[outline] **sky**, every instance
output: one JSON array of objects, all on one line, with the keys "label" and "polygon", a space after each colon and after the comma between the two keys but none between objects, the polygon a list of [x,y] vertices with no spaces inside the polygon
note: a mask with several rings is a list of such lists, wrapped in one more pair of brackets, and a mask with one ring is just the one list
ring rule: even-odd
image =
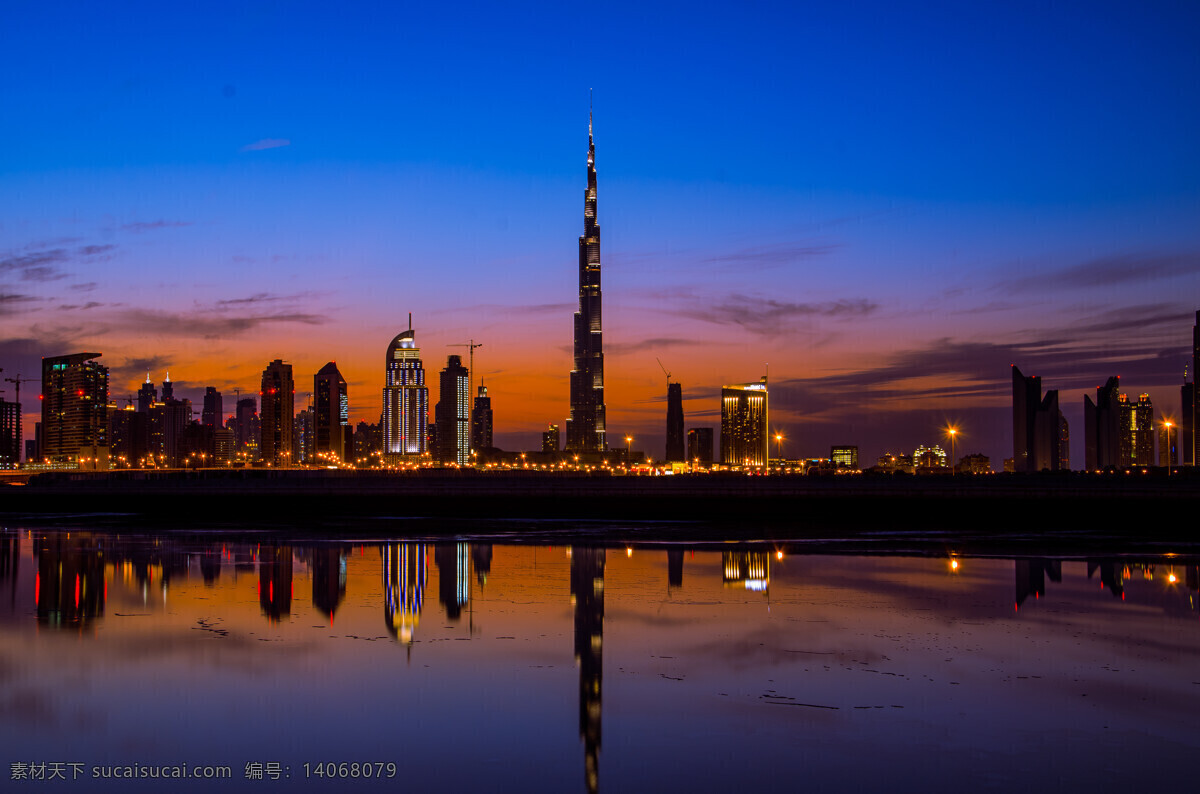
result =
[{"label": "sky", "polygon": [[826,457],[832,444],[858,444],[862,461],[940,442],[948,422],[961,427],[957,451],[989,454],[995,467],[1012,454],[1010,364],[1060,392],[1076,468],[1083,463],[1082,396],[1116,374],[1129,394],[1150,393],[1158,412],[1176,417],[1200,288],[1200,6],[1190,2],[792,3],[457,4],[451,7],[252,3],[15,3],[3,11],[0,87],[8,123],[0,125],[0,363],[4,377],[38,377],[41,356],[93,350],[111,370],[111,395],[123,401],[149,373],[199,404],[205,385],[219,388],[231,413],[234,390],[258,392],[262,369],[275,357],[293,363],[299,409],[319,368],[332,359],[348,381],[352,421],[379,421],[386,347],[412,316],[432,395],[445,358],[476,341],[475,375],[492,397],[498,447],[538,449],[543,428],[566,421],[586,170],[589,91],[594,109],[603,277],[608,435],[658,458],[664,454],[666,371],[684,386],[686,425],[720,427],[719,387],[770,376],[770,422],[788,457]]}]

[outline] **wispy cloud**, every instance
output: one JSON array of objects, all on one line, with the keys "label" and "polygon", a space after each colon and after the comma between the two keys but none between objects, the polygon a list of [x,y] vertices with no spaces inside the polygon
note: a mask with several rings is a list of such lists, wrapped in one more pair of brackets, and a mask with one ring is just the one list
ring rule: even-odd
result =
[{"label": "wispy cloud", "polygon": [[679,315],[711,323],[726,325],[737,325],[752,333],[764,336],[775,336],[793,329],[794,321],[819,318],[842,319],[862,318],[877,312],[879,305],[865,298],[849,299],[817,303],[800,303],[735,294],[721,301],[710,305],[699,301],[694,302],[692,306],[676,311]]},{"label": "wispy cloud", "polygon": [[1110,286],[1134,282],[1142,283],[1188,275],[1200,274],[1200,252],[1178,252],[1159,254],[1124,254],[1097,258],[1055,271],[1000,282],[1000,288],[1016,293],[1021,292]]},{"label": "wispy cloud", "polygon": [[116,245],[110,243],[102,245],[87,245],[71,250],[64,248],[45,249],[28,253],[12,254],[0,257],[0,273],[17,273],[22,281],[45,282],[59,280],[70,275],[59,266],[77,260],[102,261],[112,258]]},{"label": "wispy cloud", "polygon": [[840,246],[832,244],[823,244],[819,245],[784,245],[749,248],[727,254],[705,258],[701,262],[724,264],[734,264],[744,267],[771,267],[798,263],[804,260],[824,256],[836,251]]},{"label": "wispy cloud", "polygon": [[289,302],[317,296],[317,292],[304,292],[287,295],[280,295],[263,292],[243,298],[228,299],[218,300],[215,305],[220,308],[282,302]]},{"label": "wispy cloud", "polygon": [[159,219],[154,221],[139,221],[123,224],[120,228],[125,231],[133,233],[141,233],[160,229],[191,226],[194,223],[187,221],[171,221],[163,219]]},{"label": "wispy cloud", "polygon": [[622,343],[606,342],[605,346],[608,353],[613,354],[626,354],[648,350],[659,350],[671,347],[710,345],[712,343],[688,338],[666,338],[660,337],[640,340],[632,343]]},{"label": "wispy cloud", "polygon": [[258,151],[289,146],[291,142],[289,139],[273,138],[265,138],[246,145],[239,149],[240,152]]},{"label": "wispy cloud", "polygon": [[328,321],[327,317],[315,313],[295,312],[245,314],[201,310],[179,313],[141,308],[133,308],[120,313],[115,319],[121,325],[136,331],[183,337],[195,336],[212,339],[238,335],[263,325],[294,323],[309,325],[321,325]]}]

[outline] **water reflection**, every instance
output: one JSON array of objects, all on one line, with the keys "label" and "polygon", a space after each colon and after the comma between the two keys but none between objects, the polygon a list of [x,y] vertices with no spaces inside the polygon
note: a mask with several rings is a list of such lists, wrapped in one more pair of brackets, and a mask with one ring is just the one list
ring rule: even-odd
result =
[{"label": "water reflection", "polygon": [[[1104,747],[1109,724],[1148,740],[1200,744],[1200,729],[1186,727],[1200,702],[1190,661],[1200,651],[1200,567],[1193,557],[940,558],[806,556],[799,549],[754,544],[692,549],[675,546],[608,551],[602,546],[497,546],[465,541],[389,541],[375,544],[107,534],[94,532],[0,532],[0,739],[35,744],[17,729],[43,676],[92,677],[68,702],[92,698],[118,735],[142,708],[130,669],[187,681],[210,660],[220,660],[205,696],[221,700],[223,688],[271,691],[272,703],[305,702],[314,720],[336,720],[348,741],[373,747],[396,714],[429,733],[430,745],[495,729],[491,742],[509,740],[503,760],[517,765],[522,746],[559,748],[568,733],[575,751],[548,761],[529,748],[526,763],[570,766],[568,785],[596,792],[601,784],[604,696],[609,695],[605,787],[670,786],[670,775],[631,778],[632,753],[644,764],[688,756],[700,770],[723,751],[732,759],[788,749],[784,739],[804,736],[817,787],[854,781],[821,776],[836,761],[854,766],[833,738],[903,766],[953,736],[963,757],[979,759],[1027,728],[1020,709],[1040,701],[1053,705],[1060,729],[1094,731],[1089,741]],[[57,645],[39,657],[29,629],[44,643],[64,636],[76,644],[65,655]],[[187,731],[226,729],[218,707]],[[63,716],[51,720],[65,742],[82,740]],[[68,667],[68,659],[105,661],[103,673]],[[734,779],[697,775],[692,787],[715,788]],[[437,596],[434,618],[421,622],[426,589]],[[1069,637],[1060,657],[1037,649]],[[347,722],[342,710],[353,701],[362,722]],[[395,665],[396,643],[403,645],[410,664]],[[870,724],[856,710],[888,710]],[[993,775],[1012,782],[1001,760],[995,760]],[[146,661],[146,648],[161,648],[162,662]],[[553,721],[568,706],[574,726]],[[957,721],[988,709],[989,721]],[[321,681],[317,703],[309,706],[313,680]],[[1012,636],[1039,637],[1039,642],[1012,642]],[[483,741],[466,749],[487,756]],[[609,681],[604,679],[607,628]]]}]

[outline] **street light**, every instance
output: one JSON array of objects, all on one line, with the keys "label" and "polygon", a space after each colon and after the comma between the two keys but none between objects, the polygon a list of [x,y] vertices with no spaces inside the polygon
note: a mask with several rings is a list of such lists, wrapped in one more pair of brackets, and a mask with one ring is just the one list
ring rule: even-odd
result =
[{"label": "street light", "polygon": [[956,467],[955,462],[956,458],[955,451],[955,445],[956,437],[959,431],[955,426],[949,426],[946,431],[950,438],[951,444],[951,473],[954,477]]},{"label": "street light", "polygon": [[627,467],[631,464],[631,443],[634,437],[627,435],[625,438],[627,445],[627,455],[626,459]]},{"label": "street light", "polygon": [[784,437],[781,432],[775,432],[775,439],[777,443],[777,456],[780,461],[781,472],[783,468],[782,443]]},{"label": "street light", "polygon": [[1171,431],[1174,423],[1168,419],[1163,420],[1163,426],[1166,432],[1167,460],[1167,476],[1170,477],[1172,465],[1174,462],[1174,451],[1172,441]]}]

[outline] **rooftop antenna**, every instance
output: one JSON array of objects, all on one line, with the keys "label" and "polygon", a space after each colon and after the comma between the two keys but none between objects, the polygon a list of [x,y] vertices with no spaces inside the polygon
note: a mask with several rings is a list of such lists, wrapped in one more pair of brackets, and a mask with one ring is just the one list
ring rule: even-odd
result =
[{"label": "rooftop antenna", "polygon": [[412,332],[412,314],[410,311],[408,314],[409,326],[408,330]]}]

